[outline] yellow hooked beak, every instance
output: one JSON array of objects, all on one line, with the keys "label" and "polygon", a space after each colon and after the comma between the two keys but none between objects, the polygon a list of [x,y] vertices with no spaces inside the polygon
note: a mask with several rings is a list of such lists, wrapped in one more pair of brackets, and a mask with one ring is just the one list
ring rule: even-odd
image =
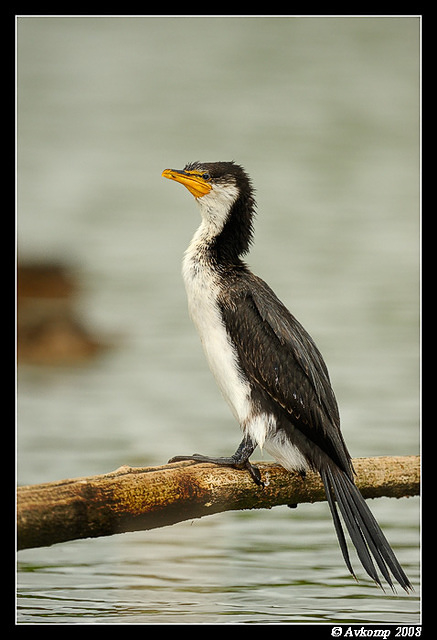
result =
[{"label": "yellow hooked beak", "polygon": [[212,186],[203,176],[203,172],[195,170],[193,171],[176,170],[170,169],[165,169],[162,174],[162,176],[176,181],[184,185],[195,198],[199,198],[210,192]]}]

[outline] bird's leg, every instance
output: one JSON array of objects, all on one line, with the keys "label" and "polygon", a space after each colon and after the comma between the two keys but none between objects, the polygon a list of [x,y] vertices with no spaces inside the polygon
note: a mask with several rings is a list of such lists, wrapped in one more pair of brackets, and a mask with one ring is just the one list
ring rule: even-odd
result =
[{"label": "bird's leg", "polygon": [[250,463],[249,459],[257,445],[253,441],[249,436],[245,436],[234,454],[229,457],[211,457],[198,454],[183,456],[176,456],[170,459],[168,463],[186,460],[191,460],[197,462],[204,462],[216,464],[222,466],[231,466],[238,469],[247,469],[255,483],[259,486],[264,486],[259,469]]}]

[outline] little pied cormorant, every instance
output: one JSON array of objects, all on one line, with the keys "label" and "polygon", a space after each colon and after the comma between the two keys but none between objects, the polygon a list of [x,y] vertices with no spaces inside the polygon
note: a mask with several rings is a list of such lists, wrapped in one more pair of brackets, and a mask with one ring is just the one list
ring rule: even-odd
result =
[{"label": "little pied cormorant", "polygon": [[256,483],[262,486],[260,471],[248,461],[257,445],[263,448],[286,469],[304,474],[307,469],[315,470],[321,475],[343,557],[350,573],[355,577],[351,563],[337,505],[364,569],[377,584],[383,586],[374,563],[393,590],[392,575],[407,592],[412,587],[383,533],[355,484],[351,458],[341,433],[338,407],[324,360],[311,337],[265,283],[248,269],[242,258],[248,251],[252,240],[255,205],[254,192],[250,179],[243,168],[233,162],[195,163],[187,164],[183,170],[165,169],[162,175],[183,184],[195,198],[200,210],[202,221],[185,254],[183,270],[190,314],[199,334],[210,367],[220,388],[243,432],[242,442],[233,456],[221,458],[198,455],[173,457],[170,461],[191,460],[247,469]]}]

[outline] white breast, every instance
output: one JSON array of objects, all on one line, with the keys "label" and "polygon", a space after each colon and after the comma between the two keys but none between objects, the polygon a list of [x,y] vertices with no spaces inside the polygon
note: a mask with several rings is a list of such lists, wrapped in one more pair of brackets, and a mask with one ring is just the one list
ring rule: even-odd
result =
[{"label": "white breast", "polygon": [[211,225],[204,222],[197,231],[185,254],[183,265],[183,276],[187,293],[189,313],[197,329],[210,368],[223,395],[244,432],[248,434],[261,447],[265,446],[267,451],[288,469],[305,468],[305,461],[296,448],[277,433],[275,416],[255,411],[251,401],[250,384],[244,378],[238,366],[238,356],[224,325],[218,303],[219,290],[218,275],[207,258],[205,249],[211,236]]},{"label": "white breast", "polygon": [[183,275],[187,293],[189,312],[199,334],[204,351],[210,368],[224,397],[229,404],[236,418],[242,427],[246,424],[250,411],[250,388],[248,382],[242,379],[238,369],[237,356],[224,326],[217,301],[219,289],[215,272],[202,257],[199,251],[195,236],[185,255],[183,266]]}]

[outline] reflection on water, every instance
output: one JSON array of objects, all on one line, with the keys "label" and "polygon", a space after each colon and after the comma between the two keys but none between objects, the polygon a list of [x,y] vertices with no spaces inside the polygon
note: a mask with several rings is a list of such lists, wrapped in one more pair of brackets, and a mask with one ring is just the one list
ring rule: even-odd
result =
[{"label": "reflection on water", "polygon": [[[116,346],[85,365],[58,367],[19,366],[18,461],[20,484],[108,472],[122,465],[160,464],[176,453],[196,451],[221,455],[234,451],[240,435],[208,372],[197,339],[188,319],[179,261],[199,220],[192,198],[159,177],[163,168],[183,166],[188,160],[234,160],[245,165],[257,188],[258,212],[256,243],[248,260],[255,272],[267,280],[314,337],[325,355],[340,405],[344,433],[353,456],[418,453],[418,45],[418,18],[118,18],[19,18],[18,23],[18,243],[20,258],[67,261],[76,265],[80,286],[74,303],[81,320],[102,336],[117,335]],[[383,594],[365,581],[357,585],[345,573],[326,505],[301,505],[295,513],[285,510],[224,515],[158,531],[73,543],[19,553],[19,621],[235,622],[340,621],[418,623],[418,596]],[[418,499],[372,501],[372,507],[417,586]]]}]

